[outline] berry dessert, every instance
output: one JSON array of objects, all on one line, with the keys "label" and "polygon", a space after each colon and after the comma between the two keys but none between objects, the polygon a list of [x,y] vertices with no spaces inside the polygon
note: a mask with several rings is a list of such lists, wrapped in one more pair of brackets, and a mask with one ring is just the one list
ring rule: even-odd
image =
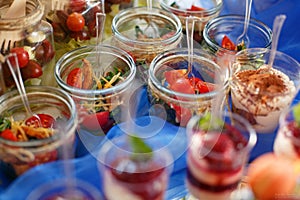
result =
[{"label": "berry dessert", "polygon": [[130,145],[132,146],[131,152],[117,154],[114,158],[108,158],[110,163],[105,163],[105,167],[103,171],[104,191],[106,198],[112,200],[117,200],[121,199],[126,200],[163,200],[166,188],[167,188],[168,172],[165,161],[168,157],[168,154],[161,152],[156,153],[152,152],[152,148],[146,144],[143,140],[135,136],[129,136]]},{"label": "berry dessert", "polygon": [[281,71],[267,65],[261,65],[258,69],[252,70],[253,69],[239,71],[234,74],[232,80],[231,94],[232,102],[232,111],[248,118],[248,120],[259,133],[270,133],[275,130],[278,124],[278,119],[283,109],[289,106],[296,92],[296,88],[292,80],[285,74]]},{"label": "berry dessert", "polygon": [[277,135],[274,142],[274,150],[275,154],[279,156],[283,156],[292,160],[296,160],[296,159],[300,158],[300,104],[291,107],[287,110],[282,113],[280,117],[279,124],[279,129],[277,133]]},{"label": "berry dessert", "polygon": [[228,199],[232,191],[236,189],[243,175],[245,163],[247,162],[249,150],[248,136],[245,136],[243,132],[234,126],[240,127],[243,126],[240,121],[235,121],[231,124],[222,120],[218,117],[212,118],[212,114],[208,113],[195,121],[195,125],[191,128],[190,142],[188,150],[187,163],[187,177],[186,182],[188,189],[192,196],[198,199],[212,200],[217,199]]},{"label": "berry dessert", "polygon": [[[55,126],[56,120],[51,116],[47,114],[38,114],[29,118],[24,121],[16,121],[11,117],[4,117],[0,118],[0,138],[3,140],[7,140],[11,142],[16,143],[32,142],[40,140],[42,141],[52,137],[56,134]],[[25,172],[30,168],[43,163],[54,161],[58,159],[58,152],[55,148],[51,150],[38,152],[38,151],[34,154],[30,152],[25,150],[19,149],[19,151],[15,150],[9,150],[8,145],[6,150],[1,151],[0,156],[2,161],[12,166],[16,174],[19,175]]]}]

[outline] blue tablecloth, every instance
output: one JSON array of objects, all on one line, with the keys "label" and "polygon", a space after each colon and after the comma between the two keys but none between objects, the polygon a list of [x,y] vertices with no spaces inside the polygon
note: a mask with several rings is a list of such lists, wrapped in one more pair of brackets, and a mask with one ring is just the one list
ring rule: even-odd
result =
[{"label": "blue tablecloth", "polygon": [[[0,200],[10,199],[14,200],[23,199],[28,195],[30,191],[42,183],[60,178],[64,175],[63,167],[64,163],[72,164],[75,168],[74,175],[75,176],[86,181],[101,189],[101,176],[97,167],[96,153],[99,145],[89,147],[93,153],[89,154],[83,147],[82,142],[78,141],[77,158],[67,161],[60,161],[38,166],[30,170],[26,173],[15,180],[10,180],[5,174],[0,172]],[[298,19],[300,19],[300,1],[294,0],[254,0],[251,16],[263,22],[272,28],[274,18],[279,14],[286,14],[287,18],[282,30],[279,41],[278,50],[288,54],[300,62],[300,32]],[[185,146],[186,140],[184,128],[180,128],[167,123],[162,126],[158,133],[164,142],[174,142],[176,148],[173,148],[173,153],[176,158],[168,189],[166,195],[166,199],[178,199],[187,193],[184,183],[185,173]],[[250,160],[254,158],[260,153],[268,151],[272,151],[272,143],[276,134],[270,134],[267,136],[259,136],[259,142],[253,151]],[[224,0],[224,6],[221,14],[244,14],[244,8],[240,6],[243,1],[239,0]],[[156,118],[150,118],[147,116],[137,118],[136,122],[140,124],[157,123],[161,125],[160,120]],[[113,137],[121,133],[119,126],[115,126],[109,133],[108,137]],[[145,109],[149,106],[147,101],[142,101],[139,105]],[[299,102],[299,93],[293,103]],[[146,90],[142,90],[141,97],[145,95]],[[141,113],[142,116],[148,113]]]}]

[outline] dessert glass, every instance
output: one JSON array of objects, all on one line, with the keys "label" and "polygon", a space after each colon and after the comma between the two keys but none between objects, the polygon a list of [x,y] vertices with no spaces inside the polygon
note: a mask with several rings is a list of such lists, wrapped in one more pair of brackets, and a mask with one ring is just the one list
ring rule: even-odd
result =
[{"label": "dessert glass", "polygon": [[134,7],[120,11],[114,18],[112,24],[112,31],[113,33],[112,44],[128,52],[134,59],[137,67],[138,77],[143,83],[147,83],[149,66],[154,57],[159,53],[168,50],[179,47],[181,43],[182,33],[182,27],[180,21],[176,15],[158,8],[153,8],[150,10],[146,7]]},{"label": "dessert glass", "polygon": [[233,113],[219,112],[214,115],[208,113],[200,116],[198,115],[194,116],[189,122],[187,126],[188,145],[187,162],[187,172],[186,185],[192,198],[210,200],[220,199],[228,200],[231,194],[237,187],[243,176],[250,152],[255,144],[257,139],[255,131],[247,121],[247,120],[240,116]]},{"label": "dessert glass", "polygon": [[230,84],[232,105],[232,111],[245,117],[251,124],[257,133],[273,133],[278,126],[279,117],[282,111],[290,106],[291,103],[299,89],[300,77],[300,67],[299,63],[288,55],[277,51],[275,55],[274,63],[271,69],[268,68],[268,63],[270,55],[270,49],[262,48],[251,48],[238,52],[234,61],[231,66],[233,71],[232,79]]},{"label": "dessert glass", "polygon": [[11,53],[15,53],[21,57],[18,59],[25,85],[44,85],[55,86],[55,82],[53,74],[55,63],[55,53],[52,28],[50,24],[42,19],[44,12],[44,5],[38,0],[26,0],[26,13],[24,17],[5,18],[4,16],[10,5],[12,4],[13,0],[9,0],[0,2],[0,26],[0,45],[1,47],[0,62],[3,68],[4,81],[8,90],[15,86],[14,80],[8,67],[7,59],[3,57]]},{"label": "dessert glass", "polygon": [[[226,95],[228,91],[230,72],[227,68],[223,69],[218,66],[213,60],[214,56],[198,49],[194,49],[194,54],[191,56],[193,61],[191,73],[187,74],[188,68],[188,50],[183,48],[179,49],[170,50],[159,54],[153,61],[150,66],[149,72],[148,93],[148,97],[151,105],[150,114],[162,118],[171,123],[176,125],[185,126],[192,115],[204,113],[211,110],[215,97],[220,96],[222,97],[220,102],[216,103],[220,108],[221,110],[225,108],[225,103]],[[171,74],[176,72],[183,73],[182,79],[183,78],[187,80],[198,79],[202,80],[206,89],[204,93],[194,90],[190,93],[190,87],[196,87],[196,81],[192,81],[190,86],[185,84],[185,80],[181,79],[182,83],[178,82],[177,87],[172,88],[172,84],[167,82],[167,73]],[[176,76],[175,74],[176,79],[180,78]]]},{"label": "dessert glass", "polygon": [[[204,39],[202,43],[202,47],[208,51],[214,53],[217,57],[217,63],[222,67],[230,67],[230,62],[234,57],[238,50],[231,50],[222,47],[222,41],[225,35],[234,43],[243,31],[244,27],[244,16],[240,15],[223,15],[211,20],[206,24],[204,28],[203,35]],[[270,28],[262,22],[255,19],[251,18],[249,24],[247,35],[249,36],[249,48],[269,48],[271,44],[272,38],[272,32]]]},{"label": "dessert glass", "polygon": [[275,154],[281,156],[285,157],[292,160],[296,160],[296,159],[300,158],[300,134],[299,136],[300,131],[300,127],[296,119],[298,117],[294,116],[297,115],[296,111],[297,105],[295,105],[290,107],[281,113],[279,120],[279,127],[274,143],[273,149]]},{"label": "dessert glass", "polygon": [[[145,200],[149,199],[154,200],[163,200],[168,185],[169,175],[173,161],[172,157],[167,148],[163,147],[159,147],[159,139],[143,138],[142,140],[153,150],[144,152],[142,151],[138,151],[132,146],[132,141],[129,141],[129,136],[126,135],[122,135],[111,140],[107,140],[100,149],[98,159],[98,163],[99,169],[102,175],[103,189],[106,199],[115,200],[119,199],[130,200]],[[139,144],[135,143],[135,145],[139,145],[142,143],[138,142]]]},{"label": "dessert glass", "polygon": [[29,200],[57,200],[61,199],[61,200],[65,199],[84,200],[101,200],[103,199],[102,195],[99,190],[92,185],[85,181],[78,179],[68,179],[64,178],[66,179],[57,179],[50,182],[45,183],[41,185],[36,188],[28,195],[26,199]]},{"label": "dessert glass", "polygon": [[122,112],[128,110],[128,106],[126,102],[131,92],[136,70],[133,59],[123,50],[110,46],[103,45],[95,46],[90,46],[80,47],[66,54],[57,62],[55,70],[55,78],[61,88],[71,95],[77,105],[79,113],[79,118],[80,128],[98,136],[102,136],[116,123],[120,122],[122,119]]},{"label": "dessert glass", "polygon": [[[223,0],[203,0],[193,1],[167,0],[164,0],[160,1],[160,6],[165,10],[169,12],[173,13],[178,16],[180,20],[183,27],[183,33],[186,33],[186,23],[187,17],[193,16],[196,20],[193,37],[194,35],[194,40],[200,43],[202,42],[203,38],[203,30],[206,23],[210,20],[215,18],[219,15],[223,5]],[[192,27],[188,27],[189,29]]]},{"label": "dessert glass", "polygon": [[[34,166],[54,161],[64,158],[63,148],[67,152],[70,157],[74,157],[74,149],[75,131],[78,123],[77,116],[77,110],[73,99],[64,91],[57,88],[45,86],[31,86],[26,88],[27,95],[31,109],[34,113],[39,115],[40,122],[43,127],[35,127],[35,124],[28,124],[26,120],[33,119],[27,113],[18,91],[14,90],[6,93],[0,97],[1,128],[0,141],[0,159],[5,171],[12,177],[20,175]],[[55,122],[51,123],[51,118],[43,118],[43,115],[50,115]],[[15,135],[9,134],[9,130],[14,132],[18,130]],[[7,124],[8,120],[11,123]]]}]

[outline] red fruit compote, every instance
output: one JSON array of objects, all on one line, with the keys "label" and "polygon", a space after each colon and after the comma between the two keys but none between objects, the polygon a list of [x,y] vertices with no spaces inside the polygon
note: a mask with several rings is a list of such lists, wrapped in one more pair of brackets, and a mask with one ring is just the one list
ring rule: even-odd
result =
[{"label": "red fruit compote", "polygon": [[248,122],[238,115],[230,114],[223,114],[218,117],[214,117],[209,113],[208,113],[200,117],[196,116],[191,119],[187,127],[189,142],[187,158],[187,175],[186,184],[189,191],[192,196],[198,199],[213,200],[229,199],[231,192],[236,189],[243,175],[244,167],[248,160],[249,151],[250,151],[256,142],[256,134]]},{"label": "red fruit compote", "polygon": [[[172,161],[169,153],[162,149],[157,151],[153,151],[146,146],[142,147],[142,148],[119,146],[121,141],[127,138],[125,136],[120,138],[115,138],[119,140],[117,145],[111,141],[107,141],[100,152],[100,159],[101,165],[100,170],[102,174],[104,194],[107,199],[112,200],[163,200],[166,188],[167,188],[169,172],[168,166]],[[135,142],[133,145],[143,146],[141,142]],[[145,147],[151,150],[149,151],[143,151]],[[143,140],[138,139],[139,141]]]}]

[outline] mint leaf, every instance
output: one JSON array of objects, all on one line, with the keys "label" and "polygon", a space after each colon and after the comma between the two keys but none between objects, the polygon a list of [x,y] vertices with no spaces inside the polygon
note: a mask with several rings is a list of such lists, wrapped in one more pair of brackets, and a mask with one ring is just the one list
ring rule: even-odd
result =
[{"label": "mint leaf", "polygon": [[295,120],[299,127],[300,125],[300,104],[297,104],[293,109],[293,111],[292,109],[293,115]]},{"label": "mint leaf", "polygon": [[224,121],[216,117],[213,117],[211,113],[208,112],[199,119],[198,126],[201,130],[209,131],[216,130],[220,130],[224,125]]},{"label": "mint leaf", "polygon": [[131,157],[132,157],[133,160],[137,161],[141,161],[143,162],[148,160],[152,158],[153,154],[152,152],[152,148],[148,145],[140,138],[139,137],[130,135],[129,137],[129,141],[132,148],[133,153]]}]

